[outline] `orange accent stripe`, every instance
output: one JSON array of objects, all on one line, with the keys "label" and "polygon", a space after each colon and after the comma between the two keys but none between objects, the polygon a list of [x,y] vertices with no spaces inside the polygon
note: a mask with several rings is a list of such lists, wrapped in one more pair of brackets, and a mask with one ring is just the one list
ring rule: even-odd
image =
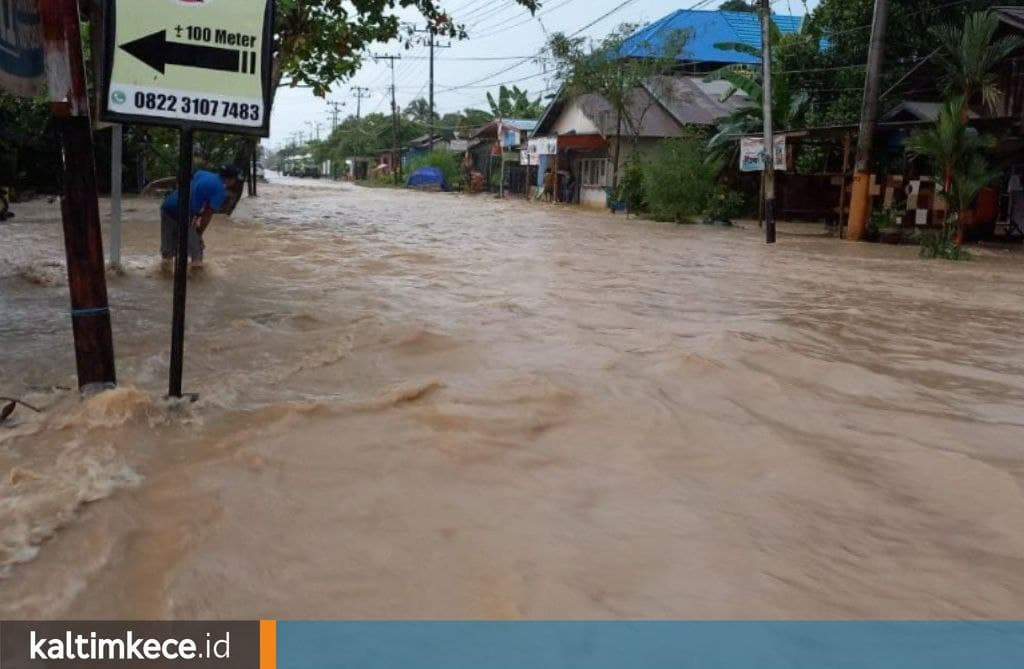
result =
[{"label": "orange accent stripe", "polygon": [[276,669],[276,620],[260,620],[260,669]]}]

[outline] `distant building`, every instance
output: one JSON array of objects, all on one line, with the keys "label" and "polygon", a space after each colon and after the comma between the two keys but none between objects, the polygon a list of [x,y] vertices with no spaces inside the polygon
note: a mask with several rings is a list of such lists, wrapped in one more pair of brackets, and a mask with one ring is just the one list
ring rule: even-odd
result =
[{"label": "distant building", "polygon": [[[681,30],[687,34],[687,40],[677,59],[677,65],[663,75],[650,78],[633,91],[630,108],[620,124],[612,105],[598,94],[587,94],[571,97],[559,92],[545,112],[531,136],[557,139],[557,155],[540,156],[537,174],[538,186],[549,167],[557,172],[561,184],[572,183],[572,193],[559,188],[560,199],[595,207],[605,207],[608,188],[612,187],[613,163],[618,136],[620,168],[634,151],[649,152],[662,140],[682,136],[687,127],[713,127],[748,101],[742,92],[723,100],[731,86],[725,82],[703,80],[707,73],[731,64],[748,65],[759,62],[748,54],[717,46],[734,42],[760,48],[760,28],[758,14],[745,12],[678,10],[647,26],[626,40],[618,55],[624,59],[651,57],[663,52],[666,41]],[[796,33],[802,25],[802,17],[776,15],[772,18],[783,33]]]},{"label": "distant building", "polygon": [[[526,192],[525,170],[521,169],[518,160],[518,153],[525,148],[531,134],[537,126],[538,120],[528,119],[496,118],[470,135],[469,140],[467,167],[484,175],[486,184],[493,185],[499,180],[503,174],[511,192],[518,193]],[[515,160],[509,160],[509,156],[515,156]]]},{"label": "distant building", "polygon": [[[721,44],[738,43],[757,48],[761,47],[760,15],[753,12],[712,11],[682,9],[674,12],[650,24],[626,40],[620,50],[620,58],[645,58],[663,52],[666,40],[682,30],[687,36],[687,41],[677,60],[690,72],[705,71],[729,64],[754,65],[760,61],[745,53],[719,48]],[[782,34],[791,34],[800,32],[804,17],[774,14],[771,18]]]}]

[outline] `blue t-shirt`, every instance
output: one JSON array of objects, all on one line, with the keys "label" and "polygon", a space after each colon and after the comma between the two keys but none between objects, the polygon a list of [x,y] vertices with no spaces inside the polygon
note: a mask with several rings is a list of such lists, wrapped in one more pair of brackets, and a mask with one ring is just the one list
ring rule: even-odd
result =
[{"label": "blue t-shirt", "polygon": [[[195,172],[191,183],[190,200],[190,212],[192,217],[197,217],[206,206],[215,211],[219,210],[227,197],[227,190],[219,175],[208,171],[200,170]],[[175,190],[167,195],[161,207],[163,212],[172,217],[177,217],[179,192]]]}]

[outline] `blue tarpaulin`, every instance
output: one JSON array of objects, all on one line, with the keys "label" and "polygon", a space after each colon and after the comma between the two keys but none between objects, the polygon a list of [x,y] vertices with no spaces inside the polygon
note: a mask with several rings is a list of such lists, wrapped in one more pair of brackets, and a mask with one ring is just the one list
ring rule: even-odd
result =
[{"label": "blue tarpaulin", "polygon": [[449,185],[442,171],[438,168],[430,166],[426,166],[415,169],[407,180],[408,187],[426,188],[436,188],[446,191],[450,190]]}]

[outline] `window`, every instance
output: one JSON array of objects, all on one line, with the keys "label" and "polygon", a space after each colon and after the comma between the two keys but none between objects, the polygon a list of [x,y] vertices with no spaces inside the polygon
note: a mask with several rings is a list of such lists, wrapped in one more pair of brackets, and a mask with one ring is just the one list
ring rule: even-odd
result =
[{"label": "window", "polygon": [[608,160],[604,158],[599,159],[586,159],[581,161],[580,173],[581,183],[584,187],[603,188],[608,185]]}]

